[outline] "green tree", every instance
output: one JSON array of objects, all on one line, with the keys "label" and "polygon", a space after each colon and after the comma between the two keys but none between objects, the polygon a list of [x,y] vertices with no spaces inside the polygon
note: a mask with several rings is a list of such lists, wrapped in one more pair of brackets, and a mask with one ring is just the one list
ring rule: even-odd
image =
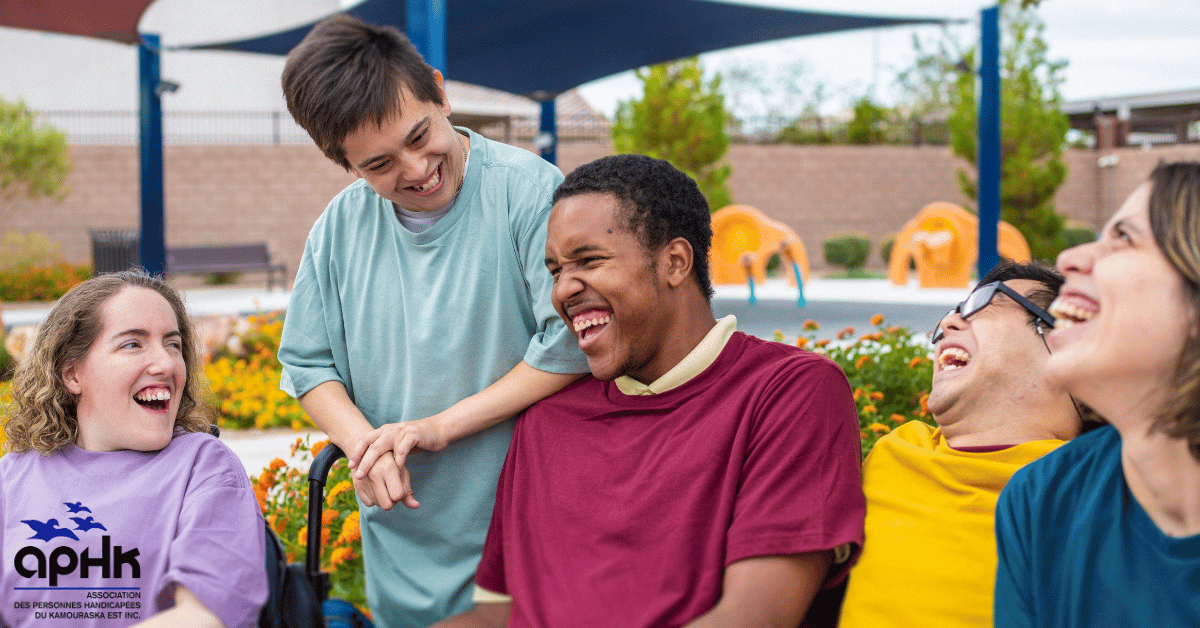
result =
[{"label": "green tree", "polygon": [[853,109],[854,116],[847,126],[847,143],[861,145],[887,143],[889,133],[891,112],[886,108],[877,104],[868,96],[864,96],[856,102]]},{"label": "green tree", "polygon": [[[1035,11],[1036,3],[1031,1],[1001,0],[1001,26],[1004,44],[1001,53],[1002,218],[1016,227],[1026,237],[1035,258],[1052,261],[1065,246],[1063,232],[1064,218],[1054,210],[1053,195],[1067,175],[1062,155],[1069,122],[1060,110],[1061,98],[1059,90],[1066,61],[1047,59],[1047,45],[1043,37],[1044,26]],[[950,124],[953,152],[974,164],[978,164],[976,123],[977,111],[974,73],[962,72],[958,78]],[[977,199],[976,180],[961,169],[958,174],[961,188],[968,197]],[[967,67],[974,67],[978,50],[972,49],[963,57]]]},{"label": "green tree", "polygon": [[731,170],[722,160],[728,148],[729,138],[725,128],[727,118],[720,86],[720,75],[706,82],[698,61],[695,57],[637,70],[637,75],[643,84],[643,99],[620,102],[612,130],[615,150],[620,153],[636,153],[666,160],[693,178],[714,211],[732,203],[728,180]]},{"label": "green tree", "polygon": [[13,103],[0,99],[0,198],[23,196],[30,198],[49,197],[61,197],[65,180],[72,167],[65,136],[62,132],[52,127],[37,124],[35,114],[21,101]]}]

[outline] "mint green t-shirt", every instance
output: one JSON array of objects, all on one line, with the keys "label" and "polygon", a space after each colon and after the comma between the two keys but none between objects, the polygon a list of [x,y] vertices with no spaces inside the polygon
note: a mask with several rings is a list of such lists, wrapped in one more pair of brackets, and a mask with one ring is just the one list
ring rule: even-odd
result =
[{"label": "mint green t-shirt", "polygon": [[[558,373],[586,373],[588,365],[574,338],[553,309],[550,299],[552,278],[544,265],[547,220],[554,190],[563,178],[557,168],[531,153],[470,133],[471,147],[468,171],[454,207],[431,228],[416,234],[402,227],[391,204],[360,179],[335,197],[310,232],[290,300],[279,355],[284,368],[281,388],[297,397],[326,381],[340,381],[372,426],[432,416],[493,383],[523,360],[536,369]],[[470,607],[473,579],[490,519],[497,480],[512,434],[512,420],[455,442],[443,451],[414,453],[407,461],[420,509],[361,507],[368,600],[380,628],[423,626]]]}]

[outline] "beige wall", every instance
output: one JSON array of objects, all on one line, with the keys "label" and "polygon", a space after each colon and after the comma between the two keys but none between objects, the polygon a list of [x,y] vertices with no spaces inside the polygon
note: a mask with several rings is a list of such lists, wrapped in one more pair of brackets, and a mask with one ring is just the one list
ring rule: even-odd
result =
[{"label": "beige wall", "polygon": [[[814,270],[825,270],[820,244],[830,234],[850,230],[866,232],[875,243],[870,268],[882,268],[877,246],[883,236],[894,233],[926,203],[942,200],[964,203],[954,171],[964,165],[946,147],[734,145],[727,156],[733,167],[731,186],[734,198],[792,226],[805,242]],[[274,257],[286,262],[293,277],[309,229],[329,200],[354,178],[324,158],[316,148],[303,146],[168,146],[165,151],[167,245],[267,241]],[[136,146],[73,146],[75,168],[68,181],[69,193],[60,205],[49,201],[0,201],[0,225],[4,230],[38,231],[62,244],[65,257],[76,262],[90,261],[89,228],[135,228],[138,223],[138,155]],[[1067,151],[1069,175],[1056,197],[1056,207],[1070,218],[1092,227],[1103,222],[1160,160],[1200,159],[1200,145],[1180,145],[1145,151],[1139,148],[1116,149],[1117,165],[1100,169],[1095,151]],[[609,142],[578,142],[559,145],[559,163],[567,171],[612,151]]]}]

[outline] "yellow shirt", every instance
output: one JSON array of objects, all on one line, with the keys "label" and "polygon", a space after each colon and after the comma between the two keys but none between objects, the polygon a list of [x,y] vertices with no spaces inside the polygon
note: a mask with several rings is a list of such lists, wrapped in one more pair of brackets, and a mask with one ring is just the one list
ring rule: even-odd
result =
[{"label": "yellow shirt", "polygon": [[851,573],[841,617],[840,627],[992,627],[993,593],[997,560],[994,525],[995,508],[1001,490],[1016,470],[1062,445],[1062,440],[1032,441],[997,451],[980,453],[955,450],[948,446],[940,431],[918,421],[901,426],[878,442],[864,463],[864,490],[867,500],[864,551]]}]

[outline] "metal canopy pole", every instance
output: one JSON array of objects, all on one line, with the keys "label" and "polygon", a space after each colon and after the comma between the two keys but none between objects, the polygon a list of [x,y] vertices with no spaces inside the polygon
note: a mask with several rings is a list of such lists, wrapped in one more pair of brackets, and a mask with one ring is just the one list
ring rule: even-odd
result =
[{"label": "metal canopy pole", "polygon": [[977,272],[980,279],[999,263],[998,242],[998,232],[1001,209],[1001,106],[999,61],[1000,49],[999,6],[981,9],[981,40],[980,91],[977,128],[978,138],[978,189],[979,227]]},{"label": "metal canopy pole", "polygon": [[406,0],[406,23],[407,35],[428,64],[440,71],[443,75],[447,75],[446,58],[446,0]]},{"label": "metal canopy pole", "polygon": [[550,163],[556,165],[557,159],[557,132],[555,98],[554,94],[540,94],[534,97],[539,98],[541,107],[539,131],[538,135],[535,139],[535,144],[540,152],[540,156]]},{"label": "metal canopy pole", "polygon": [[139,84],[141,185],[140,190],[141,200],[139,252],[140,264],[152,275],[163,275],[165,271],[165,246],[163,142],[161,95],[159,90],[160,80],[160,40],[157,34],[142,34],[139,46]]}]

